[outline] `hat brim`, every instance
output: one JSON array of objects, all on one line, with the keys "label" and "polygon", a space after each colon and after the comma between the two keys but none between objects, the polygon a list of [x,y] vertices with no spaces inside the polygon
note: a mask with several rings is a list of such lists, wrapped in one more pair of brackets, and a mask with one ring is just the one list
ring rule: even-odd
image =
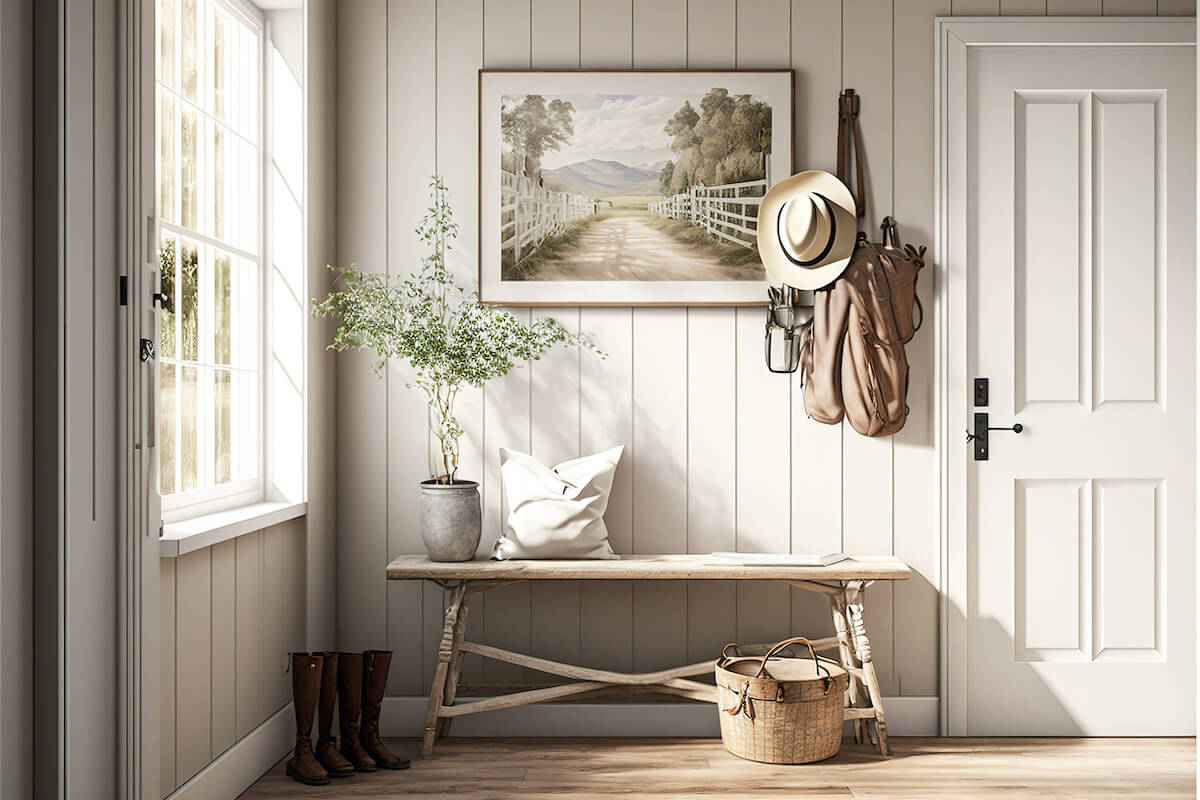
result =
[{"label": "hat brim", "polygon": [[[828,172],[810,169],[776,183],[764,198],[759,210],[758,250],[770,283],[776,287],[785,285],[804,290],[819,289],[834,281],[844,270],[852,255],[857,235],[856,208],[850,191],[844,183]],[[836,225],[834,240],[826,254],[817,265],[803,266],[793,262],[779,238],[777,226],[780,213],[786,202],[817,193],[829,201]]]}]

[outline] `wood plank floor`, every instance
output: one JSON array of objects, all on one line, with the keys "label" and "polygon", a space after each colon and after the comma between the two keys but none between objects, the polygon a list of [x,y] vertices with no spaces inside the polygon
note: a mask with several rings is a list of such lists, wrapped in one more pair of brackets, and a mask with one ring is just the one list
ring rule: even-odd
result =
[{"label": "wood plank floor", "polygon": [[868,798],[892,800],[1026,798],[1041,800],[1121,798],[1139,800],[1195,797],[1195,739],[940,739],[892,737],[895,756],[883,761],[865,746],[847,743],[837,757],[814,765],[776,766],[747,762],[725,753],[718,739],[449,739],[439,743],[434,760],[420,760],[418,740],[392,740],[393,749],[414,760],[411,770],[358,775],[321,787],[305,787],[285,777],[282,761],[241,796],[245,800],[260,798],[404,798],[454,795],[460,798],[623,798],[650,797],[677,800],[688,798]]}]

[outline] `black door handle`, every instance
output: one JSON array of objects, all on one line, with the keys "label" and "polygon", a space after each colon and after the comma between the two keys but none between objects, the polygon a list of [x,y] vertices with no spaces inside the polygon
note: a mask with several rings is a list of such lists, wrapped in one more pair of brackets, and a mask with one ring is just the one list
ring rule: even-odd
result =
[{"label": "black door handle", "polygon": [[988,460],[989,431],[1009,431],[1019,435],[1024,429],[1022,424],[1018,423],[1005,427],[989,427],[988,412],[976,412],[974,416],[974,432],[967,431],[967,442],[974,442],[973,454],[974,460],[979,461]]}]

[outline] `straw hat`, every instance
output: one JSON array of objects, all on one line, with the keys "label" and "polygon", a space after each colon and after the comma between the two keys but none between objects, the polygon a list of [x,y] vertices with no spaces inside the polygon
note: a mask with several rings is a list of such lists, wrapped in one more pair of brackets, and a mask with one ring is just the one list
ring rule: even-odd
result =
[{"label": "straw hat", "polygon": [[856,204],[848,187],[834,175],[820,170],[809,170],[794,175],[775,184],[764,197],[759,210],[757,236],[759,253],[771,284],[777,287],[785,285],[804,290],[819,289],[834,281],[846,267],[854,250],[857,232]]}]

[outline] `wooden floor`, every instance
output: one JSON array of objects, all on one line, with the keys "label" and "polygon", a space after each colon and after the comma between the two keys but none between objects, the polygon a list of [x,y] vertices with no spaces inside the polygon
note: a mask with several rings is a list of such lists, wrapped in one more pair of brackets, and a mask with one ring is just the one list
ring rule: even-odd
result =
[{"label": "wooden floor", "polygon": [[241,798],[403,798],[453,795],[460,798],[620,798],[649,797],[677,800],[688,798],[864,798],[920,800],[927,798],[1034,798],[1038,800],[1118,798],[1141,800],[1195,797],[1195,739],[939,739],[891,738],[896,755],[884,761],[861,745],[845,744],[837,757],[814,765],[776,766],[747,762],[725,753],[718,739],[494,739],[452,738],[439,742],[435,759],[420,760],[418,740],[394,740],[392,749],[414,759],[411,770],[358,775],[321,787],[305,787],[285,777],[282,760]]}]

